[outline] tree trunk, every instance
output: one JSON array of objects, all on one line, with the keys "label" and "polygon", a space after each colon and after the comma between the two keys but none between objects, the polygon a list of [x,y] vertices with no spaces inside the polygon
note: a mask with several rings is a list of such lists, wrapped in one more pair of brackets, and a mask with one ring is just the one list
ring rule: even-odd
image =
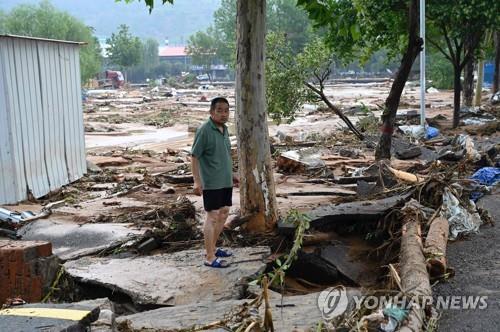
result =
[{"label": "tree trunk", "polygon": [[427,268],[429,273],[432,278],[439,278],[444,276],[446,272],[446,250],[449,233],[449,224],[447,219],[440,217],[436,217],[431,224],[425,242],[424,251],[427,261]]},{"label": "tree trunk", "polygon": [[461,70],[459,65],[458,64],[454,64],[454,101],[453,122],[453,128],[457,128],[459,124],[460,114],[460,107],[461,85]]},{"label": "tree trunk", "polygon": [[492,93],[495,93],[499,91],[500,71],[500,30],[495,32],[495,56],[494,73],[493,78]]},{"label": "tree trunk", "polygon": [[425,307],[432,304],[427,301],[431,301],[432,294],[423,251],[419,219],[420,221],[419,208],[411,205],[413,201],[409,201],[403,209],[405,215],[403,220],[400,255],[400,273],[402,290],[406,296],[414,300],[418,299],[421,306],[412,308],[404,324],[399,331],[410,332],[422,331],[425,318]]},{"label": "tree trunk", "polygon": [[423,41],[418,36],[418,1],[412,0],[410,4],[409,13],[409,40],[407,49],[404,55],[388,96],[385,102],[385,107],[381,118],[382,122],[381,135],[376,150],[376,160],[386,159],[390,159],[391,155],[391,142],[395,119],[400,100],[405,84],[408,79],[412,66],[417,56],[422,49]]},{"label": "tree trunk", "polygon": [[471,57],[465,66],[464,80],[463,97],[463,101],[464,105],[468,107],[472,107],[473,96],[474,88],[474,61],[475,57]]},{"label": "tree trunk", "polygon": [[236,122],[238,137],[238,157],[239,163],[241,215],[252,215],[247,225],[248,231],[261,232],[274,228],[277,218],[277,207],[273,174],[270,155],[269,139],[266,110],[264,66],[265,52],[265,18],[266,0],[238,0],[237,15],[237,66],[236,89]]},{"label": "tree trunk", "polygon": [[482,91],[484,76],[484,60],[480,59],[478,62],[478,74],[476,86],[475,91],[474,106],[479,107],[481,104]]}]

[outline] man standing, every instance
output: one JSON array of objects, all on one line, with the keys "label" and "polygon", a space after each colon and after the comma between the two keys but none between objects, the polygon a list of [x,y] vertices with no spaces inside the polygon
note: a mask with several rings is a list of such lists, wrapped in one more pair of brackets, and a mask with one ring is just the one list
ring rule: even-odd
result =
[{"label": "man standing", "polygon": [[229,208],[232,204],[232,191],[233,183],[231,149],[228,131],[226,124],[229,117],[229,104],[226,98],[218,97],[211,100],[210,113],[210,118],[197,130],[191,152],[191,163],[194,182],[194,194],[203,196],[204,209],[208,212],[204,227],[204,238],[206,253],[205,265],[216,268],[223,268],[228,267],[230,263],[220,258],[232,256],[231,252],[216,247],[217,240],[221,233],[229,213]]}]

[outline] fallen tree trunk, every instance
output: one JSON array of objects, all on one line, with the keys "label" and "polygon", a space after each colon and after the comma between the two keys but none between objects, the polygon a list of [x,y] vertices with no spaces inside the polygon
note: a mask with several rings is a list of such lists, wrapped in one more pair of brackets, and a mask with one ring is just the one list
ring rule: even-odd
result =
[{"label": "fallen tree trunk", "polygon": [[399,331],[406,332],[417,332],[422,331],[425,319],[425,308],[426,304],[430,305],[429,300],[432,294],[423,251],[420,226],[420,214],[418,204],[413,199],[402,208],[404,215],[400,254],[400,271],[402,291],[407,298],[412,299],[414,303],[404,324]]},{"label": "fallen tree trunk", "polygon": [[449,233],[449,224],[447,219],[441,217],[437,217],[432,221],[426,239],[424,249],[424,253],[427,260],[427,268],[431,278],[438,278],[443,276],[446,272],[446,250]]}]

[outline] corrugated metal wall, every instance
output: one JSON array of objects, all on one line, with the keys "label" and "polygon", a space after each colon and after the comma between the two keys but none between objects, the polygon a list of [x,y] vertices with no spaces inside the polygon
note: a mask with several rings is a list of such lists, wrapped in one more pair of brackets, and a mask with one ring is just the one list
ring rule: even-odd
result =
[{"label": "corrugated metal wall", "polygon": [[14,203],[27,199],[29,191],[37,198],[68,183],[79,179],[86,172],[83,119],[81,99],[80,73],[78,44],[74,44],[31,39],[0,36],[0,204]]}]

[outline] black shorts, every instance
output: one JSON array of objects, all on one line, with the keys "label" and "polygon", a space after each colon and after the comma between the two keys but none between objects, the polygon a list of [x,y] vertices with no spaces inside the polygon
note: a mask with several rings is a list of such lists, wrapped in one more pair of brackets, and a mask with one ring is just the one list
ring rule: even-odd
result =
[{"label": "black shorts", "polygon": [[223,189],[207,190],[203,190],[203,199],[204,207],[205,211],[217,210],[225,206],[232,206],[232,188],[221,188]]}]

